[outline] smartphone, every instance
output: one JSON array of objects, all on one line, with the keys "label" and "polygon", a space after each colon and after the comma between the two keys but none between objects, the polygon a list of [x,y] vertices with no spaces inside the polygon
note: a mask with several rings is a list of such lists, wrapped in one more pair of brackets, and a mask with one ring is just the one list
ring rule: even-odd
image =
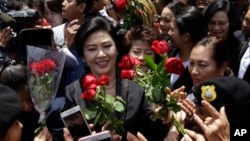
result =
[{"label": "smartphone", "polygon": [[88,124],[81,110],[80,106],[76,106],[74,107],[69,109],[61,113],[60,114],[61,117],[63,121],[66,128],[68,128],[69,131],[74,141],[76,141],[81,137],[89,135],[91,135],[91,131],[88,126]]},{"label": "smartphone", "polygon": [[79,139],[78,141],[112,141],[112,137],[110,131],[104,131],[102,132],[101,132],[91,135],[80,138]]}]

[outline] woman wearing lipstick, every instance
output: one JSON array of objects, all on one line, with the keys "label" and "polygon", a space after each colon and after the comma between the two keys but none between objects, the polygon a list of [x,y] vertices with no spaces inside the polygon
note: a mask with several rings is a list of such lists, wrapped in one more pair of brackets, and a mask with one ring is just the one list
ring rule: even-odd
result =
[{"label": "woman wearing lipstick", "polygon": [[[80,28],[76,36],[76,45],[78,54],[82,57],[87,65],[86,74],[91,73],[95,75],[97,79],[102,75],[108,75],[110,79],[109,84],[106,89],[106,93],[111,95],[115,97],[120,95],[126,102],[125,109],[122,114],[118,114],[114,113],[117,118],[124,120],[124,129],[136,135],[138,131],[145,135],[149,140],[163,140],[166,135],[166,130],[161,121],[156,121],[154,122],[150,120],[150,115],[152,114],[151,107],[145,100],[145,94],[143,89],[138,85],[134,82],[129,80],[120,78],[120,71],[118,67],[116,67],[116,61],[118,53],[117,44],[117,32],[104,18],[100,17],[95,17],[90,19],[86,19],[84,23]],[[83,109],[88,106],[88,102],[81,98],[82,92],[86,89],[82,87],[82,79],[81,79],[74,82],[66,87],[66,101],[65,110],[73,106],[78,105]],[[125,136],[122,137],[117,134],[113,134],[113,140],[126,140]],[[95,128],[96,132],[99,130]]]},{"label": "woman wearing lipstick", "polygon": [[[216,77],[223,76],[233,76],[232,72],[228,66],[228,57],[227,53],[228,51],[228,47],[226,43],[215,37],[205,37],[199,42],[195,45],[191,51],[189,59],[190,59],[188,66],[188,69],[192,79],[194,87],[198,85],[203,82]],[[193,100],[194,100],[193,97],[192,93],[188,95],[188,99]]]},{"label": "woman wearing lipstick", "polygon": [[140,66],[142,70],[146,72],[148,69],[144,62],[146,54],[152,57],[156,62],[159,62],[160,60],[160,56],[154,53],[154,52],[151,48],[152,41],[157,39],[157,34],[153,27],[151,27],[144,25],[140,25],[142,26],[133,27],[129,30],[126,33],[124,37],[123,46],[123,54],[126,55],[128,55],[127,54],[140,60],[141,64]]},{"label": "woman wearing lipstick", "polygon": [[214,36],[218,38],[220,38],[228,44],[229,54],[229,67],[234,71],[232,72],[236,73],[235,68],[236,70],[237,61],[238,55],[239,57],[240,49],[241,49],[239,40],[233,35],[236,30],[240,30],[241,26],[239,16],[237,12],[231,3],[227,0],[218,0],[214,1],[209,5],[207,7],[203,12],[205,21],[207,25],[207,30],[209,34],[209,35]]}]

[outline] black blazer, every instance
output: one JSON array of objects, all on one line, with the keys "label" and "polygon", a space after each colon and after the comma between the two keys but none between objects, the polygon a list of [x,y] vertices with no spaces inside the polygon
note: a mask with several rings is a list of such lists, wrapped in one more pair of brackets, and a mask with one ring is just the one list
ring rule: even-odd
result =
[{"label": "black blazer", "polygon": [[[114,114],[123,120],[124,118],[124,127],[125,131],[129,131],[134,134],[136,135],[138,131],[145,135],[148,140],[157,141],[163,140],[166,135],[167,132],[165,126],[159,121],[154,122],[150,120],[151,114],[152,114],[151,105],[145,101],[145,95],[144,91],[139,85],[132,81],[125,79],[120,80],[122,81],[116,81],[116,95],[118,95],[122,97],[126,102],[125,109],[123,113],[119,115]],[[82,81],[78,80],[66,87],[66,104],[68,108],[74,106],[74,105],[78,105],[83,109],[88,106],[88,102],[80,98],[83,90],[80,83]],[[123,136],[123,140],[126,140],[126,136]]]},{"label": "black blazer", "polygon": [[[249,41],[247,42],[242,43],[242,48],[240,52],[239,57],[237,61],[237,66],[235,72],[235,76],[238,76],[239,69],[241,60],[248,47],[248,45]],[[243,77],[243,80],[247,81],[250,85],[250,65],[249,65]]]},{"label": "black blazer", "polygon": [[[176,89],[180,88],[181,86],[185,86],[185,92],[189,93],[191,90],[193,86],[193,82],[189,72],[188,69],[188,68],[187,66],[184,72],[176,81],[171,87],[173,90]],[[176,48],[171,48],[173,49],[169,52],[168,56],[171,57],[175,57],[177,55],[178,51],[178,49]]]},{"label": "black blazer", "polygon": [[173,91],[174,90],[180,88],[181,86],[185,86],[185,92],[189,93],[191,90],[193,86],[193,82],[187,67],[184,72],[176,81],[172,86]]}]

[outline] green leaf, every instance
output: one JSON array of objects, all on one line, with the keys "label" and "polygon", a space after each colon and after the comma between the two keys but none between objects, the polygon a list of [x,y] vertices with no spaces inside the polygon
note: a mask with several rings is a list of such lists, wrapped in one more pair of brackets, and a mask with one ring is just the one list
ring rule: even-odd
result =
[{"label": "green leaf", "polygon": [[123,103],[124,104],[126,104],[126,100],[125,102],[124,99],[122,97],[118,96],[116,96],[116,100],[117,100]]},{"label": "green leaf", "polygon": [[159,79],[160,79],[158,75],[156,74],[154,74],[152,79],[152,83],[151,81],[153,87],[154,87],[159,83]]},{"label": "green leaf", "polygon": [[119,112],[125,111],[124,110],[124,105],[119,101],[115,101],[114,104],[114,109]]},{"label": "green leaf", "polygon": [[114,103],[115,100],[113,96],[106,94],[105,97],[105,101],[110,104]]},{"label": "green leaf", "polygon": [[95,118],[96,114],[97,114],[97,110],[93,109],[95,110],[87,108],[85,109],[84,110],[84,114],[87,120],[89,120]]},{"label": "green leaf", "polygon": [[124,123],[124,121],[123,120],[115,119],[114,122],[114,128],[117,134],[124,136],[125,135],[125,131],[123,127]]},{"label": "green leaf", "polygon": [[161,72],[165,70],[163,69],[164,65],[164,61],[162,61],[158,64],[157,68],[156,72],[157,70],[157,73],[163,73]]},{"label": "green leaf", "polygon": [[34,134],[35,136],[39,134],[43,129],[43,127],[46,127],[46,124],[44,123],[39,123],[39,127],[35,129]]},{"label": "green leaf", "polygon": [[[93,125],[94,124],[95,125],[101,121],[99,120],[101,116],[101,112],[99,112],[95,118]],[[102,118],[101,117],[101,119],[102,119]]]},{"label": "green leaf", "polygon": [[180,106],[175,103],[170,103],[169,105],[169,109],[175,112],[175,113],[180,111],[182,109],[179,107]]},{"label": "green leaf", "polygon": [[153,88],[152,92],[152,96],[154,103],[156,103],[161,101],[162,95],[161,89],[160,89],[156,87],[154,88]]},{"label": "green leaf", "polygon": [[149,69],[154,70],[156,70],[157,66],[157,65],[154,61],[152,57],[147,55],[145,58],[145,63]]}]

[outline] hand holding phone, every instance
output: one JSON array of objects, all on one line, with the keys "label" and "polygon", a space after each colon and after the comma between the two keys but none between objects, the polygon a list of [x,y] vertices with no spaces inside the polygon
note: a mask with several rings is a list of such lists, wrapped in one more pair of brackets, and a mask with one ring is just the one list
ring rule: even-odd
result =
[{"label": "hand holding phone", "polygon": [[81,137],[89,135],[91,135],[91,132],[88,126],[88,124],[79,106],[76,106],[72,108],[65,111],[60,114],[65,126],[69,129],[70,134],[74,141],[76,141]]},{"label": "hand holding phone", "polygon": [[104,131],[102,132],[101,132],[91,135],[80,138],[79,139],[78,141],[112,141],[112,137],[110,131]]}]

